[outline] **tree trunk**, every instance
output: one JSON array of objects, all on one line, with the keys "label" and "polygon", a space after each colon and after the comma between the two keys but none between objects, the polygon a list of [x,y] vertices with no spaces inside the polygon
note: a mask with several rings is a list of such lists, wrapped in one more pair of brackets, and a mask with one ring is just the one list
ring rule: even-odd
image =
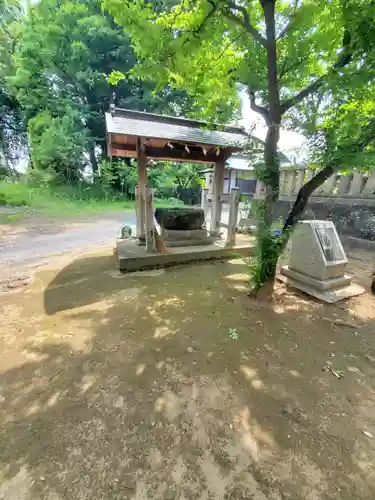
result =
[{"label": "tree trunk", "polygon": [[94,174],[98,171],[98,165],[95,152],[95,143],[93,143],[89,151],[91,167]]},{"label": "tree trunk", "polygon": [[3,132],[4,131],[0,130],[0,160],[2,155],[3,157],[4,165],[8,172],[10,177],[14,176],[13,175],[13,171],[9,162],[7,155],[7,150],[4,139]]},{"label": "tree trunk", "polygon": [[264,148],[264,168],[262,178],[266,185],[265,199],[260,204],[257,215],[258,220],[257,227],[257,246],[256,253],[258,261],[257,266],[258,270],[255,285],[252,294],[260,298],[260,294],[265,299],[271,297],[276,276],[276,269],[279,253],[276,246],[272,232],[272,226],[276,204],[278,199],[279,187],[279,160],[277,148],[279,137],[279,126],[275,124],[269,126]]},{"label": "tree trunk", "polygon": [[279,188],[279,170],[280,162],[278,152],[278,145],[280,133],[281,113],[280,97],[277,73],[277,58],[275,16],[275,0],[262,0],[261,4],[263,8],[266,28],[267,44],[266,43],[267,57],[268,91],[268,112],[265,118],[268,126],[267,134],[264,147],[264,165],[260,177],[265,184],[265,199],[261,204],[258,216],[257,247],[257,268],[255,284],[252,294],[259,298],[261,292],[262,298],[271,298],[275,280],[277,262],[279,254],[275,240],[272,233],[272,225],[275,206],[278,200]]}]

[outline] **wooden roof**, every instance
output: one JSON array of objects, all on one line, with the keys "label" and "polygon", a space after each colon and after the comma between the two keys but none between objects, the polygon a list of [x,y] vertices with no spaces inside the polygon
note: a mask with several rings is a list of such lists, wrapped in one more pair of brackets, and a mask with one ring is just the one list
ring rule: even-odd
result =
[{"label": "wooden roof", "polygon": [[108,139],[108,156],[137,157],[137,139],[141,139],[147,158],[197,163],[214,163],[221,152],[228,158],[233,152],[241,151],[248,141],[249,137],[243,128],[237,127],[226,127],[214,126],[210,128],[207,123],[200,121],[123,109],[112,106],[110,112],[106,114],[106,124]]}]

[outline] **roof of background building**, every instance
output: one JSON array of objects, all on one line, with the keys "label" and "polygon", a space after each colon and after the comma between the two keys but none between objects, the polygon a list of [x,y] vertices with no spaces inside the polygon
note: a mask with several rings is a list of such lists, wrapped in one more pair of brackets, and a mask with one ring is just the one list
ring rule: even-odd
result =
[{"label": "roof of background building", "polygon": [[106,113],[106,125],[108,133],[177,141],[214,145],[224,147],[243,147],[250,137],[242,127],[224,127],[200,121],[136,111],[118,108],[112,108],[110,113]]}]

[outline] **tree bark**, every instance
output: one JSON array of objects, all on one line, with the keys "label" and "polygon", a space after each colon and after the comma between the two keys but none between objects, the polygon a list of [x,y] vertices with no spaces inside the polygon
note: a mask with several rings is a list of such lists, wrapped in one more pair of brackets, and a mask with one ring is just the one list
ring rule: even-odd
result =
[{"label": "tree bark", "polygon": [[261,0],[265,19],[267,44],[268,94],[269,111],[267,123],[268,127],[264,148],[264,166],[261,178],[265,183],[265,198],[262,204],[258,220],[257,249],[259,271],[258,280],[251,294],[260,297],[260,289],[262,298],[271,298],[276,275],[277,257],[270,248],[273,244],[271,232],[274,211],[279,193],[279,171],[280,161],[278,153],[278,144],[280,135],[281,113],[280,98],[277,73],[277,58],[275,16],[275,0]]},{"label": "tree bark", "polygon": [[89,151],[91,167],[94,174],[98,171],[98,165],[95,152],[95,143],[93,143]]}]

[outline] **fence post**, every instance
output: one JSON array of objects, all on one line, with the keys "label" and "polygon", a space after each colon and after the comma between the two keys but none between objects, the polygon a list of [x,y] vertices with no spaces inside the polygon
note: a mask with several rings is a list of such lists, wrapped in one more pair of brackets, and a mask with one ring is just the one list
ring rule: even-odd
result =
[{"label": "fence post", "polygon": [[146,248],[146,252],[150,252],[154,251],[154,222],[153,199],[153,189],[146,184],[145,191],[145,201],[144,205],[145,209],[145,226]]},{"label": "fence post", "polygon": [[339,196],[343,196],[347,195],[350,186],[351,180],[351,179],[350,175],[341,175],[339,181]]},{"label": "fence post", "polygon": [[375,170],[373,169],[372,168],[372,173],[370,174],[369,175],[367,182],[362,192],[362,196],[374,196],[375,192]]},{"label": "fence post", "polygon": [[349,194],[354,197],[355,196],[360,195],[363,183],[363,174],[361,173],[355,173],[351,184]]},{"label": "fence post", "polygon": [[236,231],[235,231],[237,223],[238,218],[238,214],[240,195],[240,189],[236,187],[231,189],[231,194],[229,204],[229,213],[228,222],[227,237],[226,241],[225,246],[230,247],[235,245]]},{"label": "fence post", "polygon": [[323,191],[324,195],[331,196],[335,195],[334,194],[334,189],[336,185],[337,181],[337,175],[335,172],[331,177],[327,179],[323,185]]},{"label": "fence post", "polygon": [[266,186],[264,182],[260,180],[257,180],[255,192],[254,197],[256,199],[264,199],[265,197]]},{"label": "fence post", "polygon": [[284,170],[280,170],[279,185],[279,197],[280,197],[284,195],[286,179],[286,171]]},{"label": "fence post", "polygon": [[289,197],[292,195],[294,188],[295,175],[295,171],[290,169],[286,170],[285,171],[284,186],[284,190],[283,195]]},{"label": "fence post", "polygon": [[300,190],[304,184],[305,173],[305,169],[301,170],[297,170],[295,176],[295,186],[294,184],[293,194],[297,195]]}]

